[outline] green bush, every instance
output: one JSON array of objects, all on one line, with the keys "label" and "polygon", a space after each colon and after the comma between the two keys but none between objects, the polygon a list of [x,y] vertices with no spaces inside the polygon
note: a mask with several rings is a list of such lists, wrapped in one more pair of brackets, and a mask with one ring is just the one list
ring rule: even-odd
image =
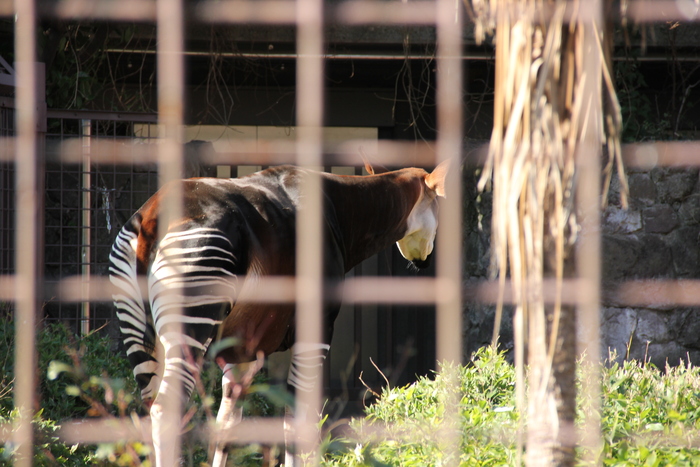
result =
[{"label": "green bush", "polygon": [[[83,418],[106,414],[117,415],[137,410],[136,388],[127,360],[114,352],[111,340],[95,332],[78,340],[66,326],[58,324],[45,325],[38,334],[36,343],[39,373],[38,390],[42,408],[33,421],[35,434],[34,465],[99,465],[104,464],[94,454],[92,448],[78,445],[70,446],[60,443],[55,433],[61,420],[72,418]],[[13,405],[14,355],[14,327],[12,321],[0,320],[0,353],[5,356],[0,363],[2,367],[2,377],[0,381],[0,422],[6,423],[15,420],[17,415]],[[9,465],[14,449],[10,444],[0,447],[0,465]]]},{"label": "green bush", "polygon": [[[367,408],[365,418],[353,420],[350,424],[356,436],[336,441],[325,454],[323,465],[329,467],[380,466],[517,466],[517,449],[516,436],[519,423],[519,414],[515,407],[514,370],[505,360],[503,355],[485,347],[476,353],[470,365],[459,368],[461,429],[460,460],[447,458],[446,444],[438,435],[446,419],[444,402],[451,389],[443,372],[436,374],[434,381],[423,377],[414,384],[401,388],[385,389],[377,403]],[[604,466],[700,466],[700,449],[695,441],[700,435],[700,369],[688,364],[661,370],[650,364],[628,361],[621,364],[600,365],[603,398],[601,419],[604,445],[599,457]],[[588,413],[586,401],[579,400],[578,424],[583,424]],[[385,437],[374,435],[373,428],[381,428]]]},{"label": "green bush", "polygon": [[[324,439],[321,447],[324,454],[322,464],[328,467],[378,466],[509,466],[517,464],[517,431],[522,421],[515,405],[515,371],[501,353],[485,348],[477,352],[467,366],[444,366],[430,378],[421,378],[414,384],[399,388],[385,388],[376,403],[366,408],[366,416],[349,422],[353,436]],[[139,410],[137,392],[127,360],[113,353],[110,339],[94,334],[77,340],[65,326],[51,325],[44,328],[37,337],[42,411],[35,418],[35,465],[134,465],[133,458],[147,455],[148,447],[137,443],[94,446],[68,446],[60,443],[55,433],[61,420],[99,415],[120,416]],[[689,364],[659,369],[650,364],[628,361],[600,366],[603,399],[601,420],[604,445],[599,457],[604,466],[700,466],[700,450],[694,441],[700,437],[700,370]],[[11,323],[0,322],[0,338],[2,375],[0,379],[0,422],[11,422],[16,416],[12,404],[13,329]],[[252,415],[279,415],[279,407],[286,397],[282,392],[267,385],[263,374],[255,378],[244,411]],[[192,420],[199,422],[206,420],[206,412],[216,408],[220,396],[219,371],[210,365],[202,374],[203,397],[197,395],[192,403],[200,408]],[[230,459],[236,465],[261,466],[262,457],[259,445],[233,450]],[[202,465],[206,459],[206,447],[185,437],[183,452],[187,465]],[[461,433],[459,459],[450,457],[449,443],[443,437],[447,423],[458,423]],[[0,447],[0,465],[9,465],[13,450],[10,444]],[[580,399],[578,423],[585,423],[589,403]],[[446,413],[446,400],[459,400],[459,414]]]},{"label": "green bush", "polygon": [[[51,324],[43,327],[37,335],[37,350],[39,377],[38,391],[40,396],[43,418],[57,421],[70,418],[80,418],[97,414],[87,398],[73,397],[65,397],[69,395],[90,397],[101,402],[105,400],[105,390],[107,390],[107,399],[112,399],[111,407],[106,407],[111,414],[118,414],[120,397],[127,403],[123,410],[136,410],[136,384],[131,375],[131,370],[126,358],[116,353],[112,340],[95,332],[79,339],[63,324]],[[2,362],[2,377],[0,395],[0,406],[3,415],[7,415],[13,408],[11,389],[14,375],[14,327],[11,321],[1,320],[0,325],[0,345],[5,356]]]},{"label": "green bush", "polygon": [[[421,378],[414,384],[400,388],[385,388],[378,401],[366,409],[366,418],[352,420],[350,426],[357,435],[357,439],[342,439],[345,449],[334,449],[325,455],[324,466],[425,466],[488,465],[514,465],[516,446],[514,434],[518,425],[518,413],[515,409],[515,374],[513,366],[506,362],[502,354],[484,348],[476,353],[470,365],[457,367],[444,366],[434,379]],[[445,412],[445,400],[454,400],[455,395],[459,396],[462,434],[460,460],[449,458],[445,442],[440,436],[448,418]],[[374,428],[383,429],[383,436],[373,436]],[[460,384],[458,395],[454,386],[455,374]]]},{"label": "green bush", "polygon": [[[103,416],[128,417],[133,413],[145,415],[127,357],[116,352],[114,341],[95,332],[79,339],[63,324],[48,324],[37,333],[38,385],[41,409],[34,419],[35,442],[34,465],[138,465],[133,458],[145,458],[150,448],[139,443],[120,443],[95,446],[70,446],[60,443],[56,433],[62,420]],[[14,350],[14,327],[11,321],[0,319],[0,423],[12,422],[18,416],[13,406]],[[253,380],[243,405],[244,415],[263,416],[279,414],[281,405],[290,399],[283,389],[268,384],[264,373],[259,373]],[[204,423],[213,409],[217,408],[221,397],[220,370],[213,362],[205,361],[201,377],[201,391],[195,393],[189,406],[196,411],[192,418],[192,424]],[[206,445],[184,436],[183,455],[189,465],[201,465],[207,458]],[[252,446],[234,450],[230,456],[239,465],[260,465],[260,447]],[[0,466],[9,465],[14,452],[13,445],[0,446]]]},{"label": "green bush", "polygon": [[[616,363],[602,368],[603,398],[602,432],[604,440],[602,464],[612,466],[700,466],[700,449],[696,441],[700,435],[700,368],[686,363],[661,370],[652,365],[631,361],[626,361],[621,364]],[[582,423],[586,415],[582,402],[579,406],[579,418]]]}]

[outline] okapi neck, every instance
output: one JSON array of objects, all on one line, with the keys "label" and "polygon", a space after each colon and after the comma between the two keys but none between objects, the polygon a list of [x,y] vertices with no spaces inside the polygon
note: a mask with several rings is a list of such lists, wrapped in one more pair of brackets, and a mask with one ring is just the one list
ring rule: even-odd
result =
[{"label": "okapi neck", "polygon": [[345,248],[345,267],[346,273],[359,263],[393,244],[406,235],[408,217],[419,199],[423,189],[426,172],[420,169],[404,169],[379,175],[361,176],[342,176],[332,175],[326,177],[325,190],[336,214]]}]

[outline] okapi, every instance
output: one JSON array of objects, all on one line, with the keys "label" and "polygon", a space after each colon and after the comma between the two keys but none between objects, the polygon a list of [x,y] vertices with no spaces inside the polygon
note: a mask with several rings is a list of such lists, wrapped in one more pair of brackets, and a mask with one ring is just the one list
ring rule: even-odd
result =
[{"label": "okapi", "polygon": [[[288,384],[292,390],[307,391],[316,383],[302,369],[321,366],[328,352],[340,303],[324,304],[323,342],[299,348],[295,344],[294,304],[241,303],[234,300],[238,277],[242,287],[261,276],[293,276],[295,272],[296,213],[300,207],[299,190],[307,170],[281,165],[238,179],[197,178],[167,183],[134,214],[117,235],[110,257],[109,278],[118,291],[113,296],[125,348],[144,401],[150,405],[156,466],[175,466],[174,451],[161,443],[162,394],[174,384],[182,384],[185,404],[195,385],[201,359],[214,339],[236,338],[237,345],[219,350],[214,357],[223,371],[223,395],[217,421],[230,424],[232,417],[233,365],[253,361],[260,352],[265,356],[292,348]],[[324,204],[324,277],[338,281],[357,264],[396,242],[403,257],[418,267],[424,267],[433,247],[437,225],[438,196],[443,198],[447,163],[442,163],[431,173],[416,167],[376,174],[355,177],[321,173]],[[163,199],[171,194],[173,183],[181,183],[183,198],[183,218],[172,222],[159,233],[158,217]],[[227,455],[222,446],[217,446],[213,466],[223,466]],[[137,278],[146,276],[148,289],[142,293]]]}]

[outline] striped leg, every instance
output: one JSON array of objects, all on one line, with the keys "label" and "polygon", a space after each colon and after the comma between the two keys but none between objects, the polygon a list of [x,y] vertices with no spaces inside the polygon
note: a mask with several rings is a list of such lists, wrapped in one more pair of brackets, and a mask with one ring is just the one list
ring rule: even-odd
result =
[{"label": "striped leg", "polygon": [[[326,344],[315,344],[297,343],[292,348],[292,358],[287,382],[291,389],[296,392],[310,392],[317,383],[318,376],[321,372],[325,358],[326,359],[330,346]],[[293,453],[289,449],[293,443],[294,438],[293,427],[294,421],[301,422],[305,421],[307,417],[315,415],[308,413],[308,407],[304,406],[297,401],[293,420],[291,411],[288,411],[285,420],[285,467],[292,467],[296,465]]]},{"label": "striped leg", "polygon": [[[223,368],[222,387],[222,398],[220,407],[217,416],[217,429],[225,431],[241,421],[242,417],[242,408],[236,406],[236,402],[238,395],[233,393],[236,387],[236,383],[234,377],[234,365],[230,364],[226,364]],[[213,447],[213,454],[212,467],[221,467],[225,466],[228,454],[228,450],[223,442],[217,442]]]},{"label": "striped leg", "polygon": [[135,378],[141,391],[142,399],[147,402],[155,397],[160,381],[160,365],[156,353],[155,331],[142,295],[138,282],[136,266],[136,252],[138,241],[138,232],[140,228],[140,216],[135,215],[122,229],[118,234],[109,257],[110,264],[109,269],[110,280],[116,289],[113,298],[120,329],[127,356],[131,364]]},{"label": "striped leg", "polygon": [[[236,364],[225,364],[222,359],[219,364],[223,371],[222,386],[222,399],[217,418],[216,426],[220,433],[225,432],[242,421],[243,410],[237,403],[251,385],[254,377],[263,366],[265,360],[261,351],[256,361]],[[215,441],[210,446],[211,467],[224,467],[228,456],[228,450],[225,442]]]},{"label": "striped leg", "polygon": [[[181,413],[190,396],[195,381],[199,372],[199,367],[192,355],[191,350],[183,340],[181,336],[171,335],[160,339],[165,349],[164,372],[158,393],[150,409],[152,428],[153,444],[156,461],[156,467],[167,467],[179,465],[179,461],[176,457],[180,449],[172,444],[180,434],[181,428],[181,419],[175,415]],[[179,404],[180,410],[176,410]]]},{"label": "striped leg", "polygon": [[184,406],[193,391],[199,372],[199,360],[205,353],[223,316],[231,309],[235,283],[234,260],[231,243],[219,230],[199,228],[185,231],[168,233],[160,242],[149,276],[149,290],[155,330],[165,350],[163,377],[159,389],[159,393],[151,409],[155,457],[159,466],[176,465],[174,457],[176,450],[165,444],[174,437],[173,430],[180,430],[180,423],[168,423],[165,411],[167,399],[177,384],[182,388],[180,403]]}]

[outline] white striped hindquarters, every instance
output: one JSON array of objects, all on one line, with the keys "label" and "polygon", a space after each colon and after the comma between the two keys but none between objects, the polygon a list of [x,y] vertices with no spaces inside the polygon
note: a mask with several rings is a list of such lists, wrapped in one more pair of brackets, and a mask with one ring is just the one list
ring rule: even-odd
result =
[{"label": "white striped hindquarters", "polygon": [[179,378],[185,385],[185,394],[189,395],[195,384],[195,374],[198,370],[191,358],[205,353],[214,336],[214,331],[233,305],[237,276],[232,272],[235,266],[232,243],[220,230],[211,228],[195,228],[190,230],[167,233],[158,246],[155,258],[149,272],[149,295],[155,330],[165,350],[165,380],[169,376]]}]

